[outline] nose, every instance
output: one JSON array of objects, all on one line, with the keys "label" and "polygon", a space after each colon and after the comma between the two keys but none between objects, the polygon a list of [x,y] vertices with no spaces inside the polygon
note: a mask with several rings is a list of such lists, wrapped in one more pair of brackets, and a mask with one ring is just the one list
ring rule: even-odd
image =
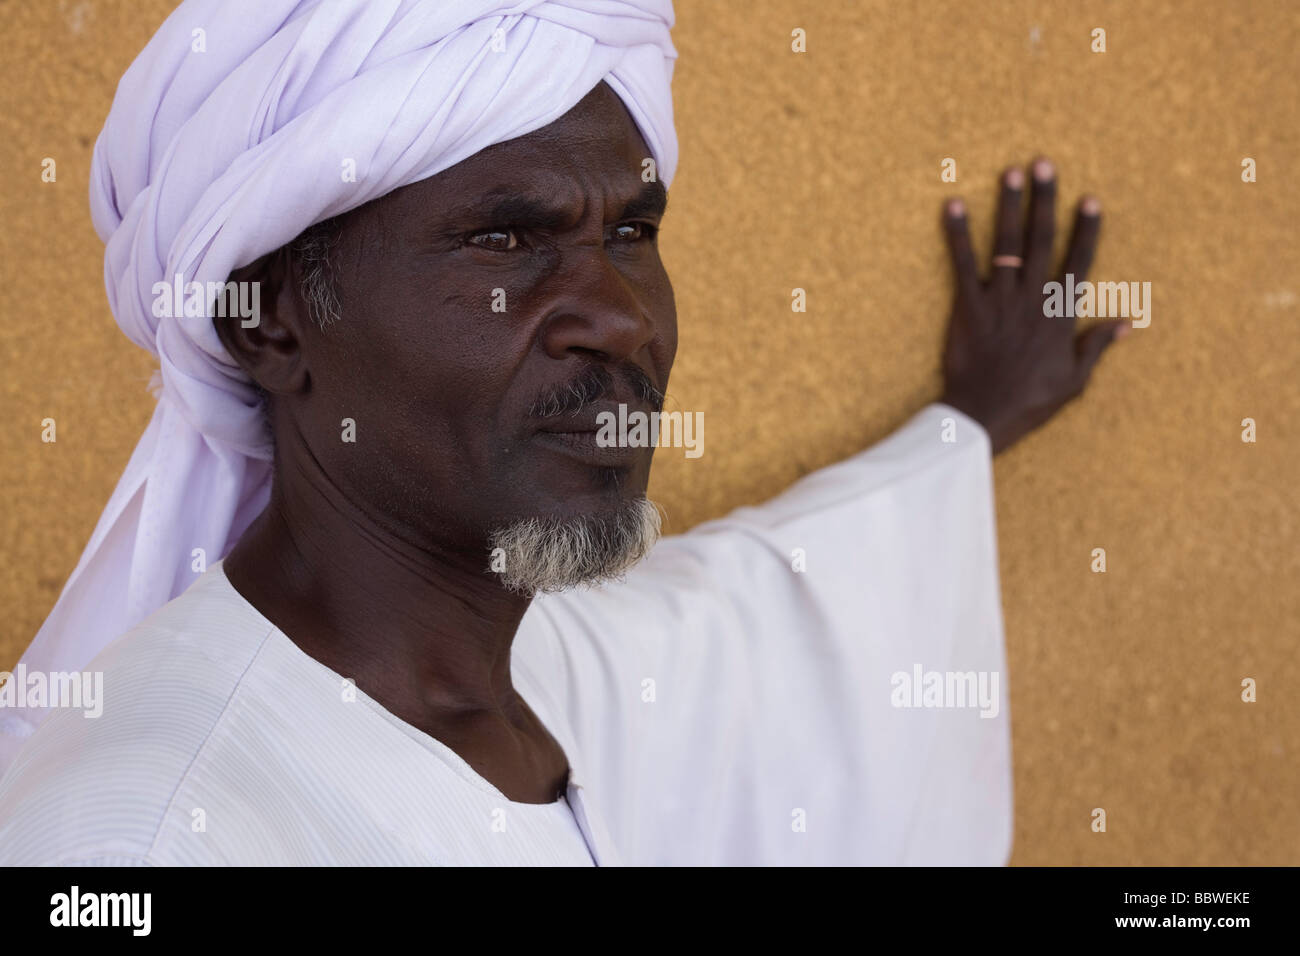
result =
[{"label": "nose", "polygon": [[629,360],[652,342],[657,333],[653,319],[647,314],[642,295],[608,257],[604,244],[582,245],[568,254],[563,270],[552,278],[553,300],[539,333],[542,346],[550,358],[563,359],[576,352],[609,362]]}]

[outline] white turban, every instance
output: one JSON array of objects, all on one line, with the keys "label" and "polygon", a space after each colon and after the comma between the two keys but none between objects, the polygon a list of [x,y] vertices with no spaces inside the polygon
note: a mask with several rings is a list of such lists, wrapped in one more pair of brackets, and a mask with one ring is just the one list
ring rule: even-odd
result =
[{"label": "white turban", "polygon": [[[95,149],[90,180],[91,217],[106,246],[105,277],[111,309],[126,335],[160,358],[160,390],[157,408],[63,592],[19,664],[29,672],[81,671],[105,645],[186,589],[197,577],[199,548],[209,563],[227,554],[269,500],[271,444],[254,388],[221,345],[209,318],[155,318],[155,282],[225,282],[233,270],[291,241],[307,227],[445,169],[494,144],[520,136],[557,120],[604,79],[625,104],[653,155],[660,181],[670,184],[678,160],[670,87],[676,53],[669,34],[674,20],[671,0],[187,0],[170,16],[123,77]],[[0,710],[0,773],[49,709],[30,706]],[[355,163],[355,177],[345,175],[345,161]]]}]

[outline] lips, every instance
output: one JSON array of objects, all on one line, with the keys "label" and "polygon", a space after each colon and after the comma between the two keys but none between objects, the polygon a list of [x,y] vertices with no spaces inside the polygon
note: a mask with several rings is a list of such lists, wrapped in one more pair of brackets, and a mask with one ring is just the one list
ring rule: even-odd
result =
[{"label": "lips", "polygon": [[[574,413],[549,418],[540,425],[534,436],[535,441],[547,448],[589,465],[607,467],[628,467],[635,463],[639,452],[646,452],[645,448],[634,446],[602,446],[596,442],[606,416],[612,416],[617,423],[619,411],[619,402],[595,402]],[[644,410],[639,406],[628,406],[627,411]]]}]

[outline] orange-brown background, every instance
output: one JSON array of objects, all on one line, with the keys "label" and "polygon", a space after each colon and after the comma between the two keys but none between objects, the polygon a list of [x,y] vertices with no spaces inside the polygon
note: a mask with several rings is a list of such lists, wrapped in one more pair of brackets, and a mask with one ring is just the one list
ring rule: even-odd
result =
[{"label": "orange-brown background", "polygon": [[[795,478],[877,440],[938,392],[938,355],[951,287],[937,217],[944,196],[967,197],[978,244],[987,250],[996,172],[1043,150],[1059,162],[1064,199],[1095,191],[1106,212],[1094,278],[1153,283],[1152,324],[1110,350],[1084,399],[995,463],[1012,707],[1016,794],[1015,864],[1300,864],[1300,678],[1297,528],[1300,451],[1300,252],[1297,245],[1300,6],[1287,2],[895,2],[891,0],[679,0],[675,92],[682,159],[661,244],[678,293],[682,343],[670,393],[675,407],[706,412],[705,457],[692,461],[661,451],[651,490],[677,530],[779,491]],[[12,666],[58,595],[150,414],[150,357],[130,345],[111,321],[102,282],[102,248],[89,223],[86,194],[90,153],[121,73],[171,8],[169,1],[1,3],[0,166],[0,360],[3,364],[0,669]],[[40,420],[58,419],[58,444],[40,443]],[[1107,548],[1109,573],[1089,572],[1092,548]],[[1258,703],[1239,701],[1242,677],[1258,679]],[[808,313],[790,312],[791,288],[808,290]],[[1089,831],[1092,808],[1108,810],[1108,833]],[[1107,29],[1108,53],[1090,53],[1092,28]],[[1240,442],[1242,418],[1258,421],[1258,444]],[[958,161],[958,183],[939,181],[944,157]],[[40,182],[44,156],[58,160],[57,183]],[[1244,156],[1258,161],[1258,183],[1241,183]],[[790,52],[793,28],[808,31],[808,53]]]}]

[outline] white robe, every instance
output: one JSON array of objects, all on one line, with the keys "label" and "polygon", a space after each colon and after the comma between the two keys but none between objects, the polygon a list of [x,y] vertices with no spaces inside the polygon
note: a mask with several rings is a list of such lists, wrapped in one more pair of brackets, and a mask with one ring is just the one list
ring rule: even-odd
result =
[{"label": "white robe", "polygon": [[[879,445],[806,477],[774,500],[664,539],[624,582],[538,598],[524,619],[511,656],[514,684],[567,754],[572,772],[565,798],[548,805],[512,803],[445,745],[392,715],[358,689],[350,700],[341,677],[307,655],[236,592],[216,563],[183,594],[102,651],[87,670],[104,672],[104,712],[96,719],[70,708],[55,711],[24,746],[0,783],[0,864],[526,864],[1004,864],[1010,851],[1012,812],[1009,722],[988,437],[977,423],[949,406],[933,404]],[[897,677],[918,672],[997,675],[995,706],[925,706]]]}]

